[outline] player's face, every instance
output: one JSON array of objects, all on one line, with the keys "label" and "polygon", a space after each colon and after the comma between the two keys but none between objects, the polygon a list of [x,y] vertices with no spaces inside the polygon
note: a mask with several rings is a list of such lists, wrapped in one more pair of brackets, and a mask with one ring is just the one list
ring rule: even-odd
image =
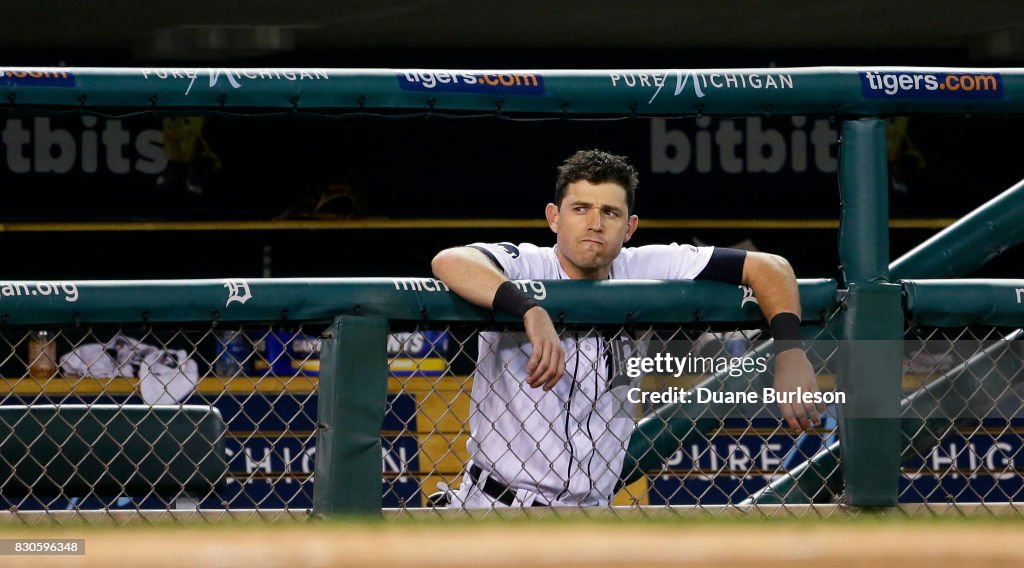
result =
[{"label": "player's face", "polygon": [[608,277],[612,261],[618,256],[624,243],[630,239],[638,224],[638,217],[628,214],[625,188],[615,183],[593,183],[583,180],[568,184],[561,206],[549,203],[546,209],[546,217],[552,230],[557,234],[557,253],[562,267],[571,279],[604,279]]}]

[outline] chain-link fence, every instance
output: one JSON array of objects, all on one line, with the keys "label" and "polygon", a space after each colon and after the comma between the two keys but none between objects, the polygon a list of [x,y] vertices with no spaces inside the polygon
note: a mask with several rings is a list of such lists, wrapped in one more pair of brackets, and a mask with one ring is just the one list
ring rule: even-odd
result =
[{"label": "chain-link fence", "polygon": [[[450,327],[435,332],[443,341],[417,340],[429,347],[424,359],[413,363],[418,372],[397,372],[392,364],[388,413],[384,428],[386,464],[395,469],[385,486],[385,506],[406,510],[423,507],[487,509],[544,505],[593,506],[728,506],[740,504],[772,480],[800,464],[836,440],[834,409],[829,410],[820,427],[801,435],[785,428],[776,404],[744,400],[741,393],[758,393],[771,384],[772,359],[761,329],[726,329],[707,327],[665,328],[585,327],[560,330],[567,368],[561,381],[548,392],[526,383],[530,349],[524,333],[516,328],[477,332]],[[809,337],[817,339],[807,351],[822,391],[835,392],[834,363],[836,344],[829,326],[806,328]],[[431,332],[420,327],[408,336],[415,339]],[[645,358],[656,368],[642,368]],[[834,496],[819,496],[826,503]]]},{"label": "chain-link fence", "polygon": [[[525,384],[530,349],[521,328],[480,324],[397,324],[388,333],[387,406],[380,432],[383,505],[394,513],[539,505],[657,507],[719,510],[747,503],[770,483],[801,470],[814,477],[806,503],[837,503],[841,497],[836,409],[830,406],[821,426],[801,435],[786,428],[774,403],[741,397],[771,386],[773,361],[765,330],[750,326],[561,326],[566,374],[549,392]],[[0,421],[0,494],[7,509],[18,513],[76,511],[129,519],[148,511],[190,510],[199,516],[238,511],[303,517],[313,509],[313,477],[316,452],[321,338],[326,324],[299,325],[191,326],[7,328],[2,334]],[[903,461],[900,503],[1012,503],[1019,500],[1023,354],[1017,331],[1004,328],[923,328],[908,324],[904,340]],[[804,326],[808,353],[822,393],[837,393],[837,312],[823,322]]]},{"label": "chain-link fence", "polygon": [[[772,481],[817,457],[804,474],[812,477],[810,503],[841,503],[842,479],[838,464],[836,408],[831,406],[820,427],[802,435],[786,429],[775,405],[735,402],[725,393],[754,392],[771,381],[753,373],[731,380],[727,373],[697,372],[645,373],[642,379],[617,381],[623,356],[694,355],[719,360],[737,356],[755,359],[762,330],[589,328],[563,331],[568,367],[561,390],[540,394],[525,384],[521,369],[494,369],[489,360],[504,351],[504,361],[528,360],[520,334],[506,344],[495,332],[478,339],[446,330],[448,368],[427,382],[414,376],[391,378],[390,389],[400,391],[389,410],[399,429],[388,430],[395,440],[409,437],[407,469],[386,492],[388,505],[406,508],[435,505],[430,495],[464,506],[484,508],[578,499],[581,504],[718,506],[742,504]],[[922,329],[909,322],[904,340],[902,423],[904,446],[899,498],[901,504],[925,504],[925,510],[961,504],[1013,504],[1021,499],[1023,479],[1018,468],[1024,422],[1024,347],[1018,330],[1003,328]],[[822,391],[834,391],[838,343],[831,325],[809,332],[808,353]],[[692,395],[686,403],[618,405],[632,419],[611,418],[602,398],[624,384],[638,389],[635,397],[684,389]],[[642,475],[630,475],[628,465],[645,465]],[[457,490],[469,478],[477,493]],[[544,407],[543,396],[555,398],[559,406]],[[490,484],[491,495],[479,488],[489,479],[501,480]],[[699,399],[698,391],[713,390]]]},{"label": "chain-link fence", "polygon": [[[782,428],[773,405],[737,405],[721,400],[721,393],[758,388],[756,374],[715,373],[716,362],[751,358],[761,330],[592,328],[564,329],[567,376],[551,393],[531,388],[520,379],[505,381],[520,370],[494,367],[494,349],[524,350],[524,335],[516,330],[478,332],[468,327],[416,328],[388,335],[389,372],[387,413],[381,430],[384,507],[402,509],[437,506],[430,495],[456,498],[469,473],[499,484],[497,471],[518,471],[512,482],[545,488],[547,498],[566,492],[562,502],[586,505],[702,505],[739,503],[775,476],[806,459],[833,436],[834,421],[811,434],[795,436]],[[0,490],[9,511],[282,510],[304,516],[312,507],[321,326],[184,329],[160,326],[141,328],[96,327],[6,331],[3,335],[3,409],[23,409],[19,414],[3,414],[4,441],[0,464],[5,475]],[[684,406],[701,410],[672,427],[653,414],[641,436],[636,422],[663,404],[650,401],[651,393],[693,392],[698,386],[707,391],[710,404],[696,398]],[[658,373],[643,372],[630,358],[699,355],[689,367]],[[827,353],[813,357],[822,388],[834,389]],[[209,417],[195,409],[212,411],[224,427],[206,432],[199,427]],[[645,470],[628,484],[627,462]],[[171,436],[174,421],[183,421],[186,434]],[[156,421],[156,430],[146,438],[146,421]],[[515,364],[526,366],[527,357],[515,356]],[[212,474],[199,473],[212,460]],[[217,476],[219,461],[226,474]]]},{"label": "chain-link fence", "polygon": [[1022,433],[1024,425],[1024,347],[1019,330],[995,327],[923,328],[910,325],[905,340],[903,420],[904,447],[900,499],[901,503],[923,503],[927,506],[967,503],[1018,503],[1024,495],[1021,472],[1017,464],[1022,458]]},{"label": "chain-link fence", "polygon": [[40,330],[8,330],[3,334],[2,353],[3,390],[0,399],[2,438],[0,493],[10,511],[130,511],[180,509],[281,510],[305,515],[311,506],[313,464],[315,449],[317,377],[321,328],[299,326],[288,328],[251,326],[228,328],[187,329],[167,327],[125,328],[71,328]]}]

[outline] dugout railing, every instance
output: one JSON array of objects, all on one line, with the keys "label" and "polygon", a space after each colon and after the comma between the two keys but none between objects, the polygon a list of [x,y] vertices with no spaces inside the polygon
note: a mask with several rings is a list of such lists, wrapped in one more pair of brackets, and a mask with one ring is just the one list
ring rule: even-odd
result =
[{"label": "dugout railing", "polygon": [[[36,407],[41,411],[9,420],[0,412],[6,430],[2,441],[3,496],[14,519],[71,514],[122,520],[168,513],[206,518],[291,515],[424,509],[438,482],[456,487],[464,473],[471,392],[479,330],[515,330],[512,319],[467,305],[431,279],[261,281],[11,283],[26,293],[6,316],[3,365],[5,392],[1,411]],[[901,469],[889,473],[900,482],[899,502],[941,506],[968,502],[1011,503],[1018,501],[1022,367],[1017,314],[1000,307],[1024,287],[1021,282],[903,281],[907,318],[901,352],[903,401],[898,421],[884,415],[865,420],[894,422],[900,427]],[[801,436],[785,429],[772,405],[744,405],[719,401],[642,405],[629,441],[615,506],[689,506],[711,511],[753,503],[844,503],[857,474],[874,484],[883,473],[876,468],[841,467],[835,407],[823,427]],[[757,308],[739,287],[705,283],[594,283],[535,282],[562,329],[581,334],[647,338],[647,356],[675,350],[712,356],[769,353]],[[808,351],[823,390],[857,391],[843,383],[840,359],[855,343],[838,339],[846,295],[831,280],[800,281]],[[34,376],[28,343],[46,328],[61,360],[89,355],[86,345],[101,345],[116,362],[116,348],[132,337],[121,376],[71,376],[63,364],[46,377]],[[647,376],[646,392],[702,387],[716,392],[756,391],[771,384],[770,372]],[[186,363],[160,373],[155,363],[129,370],[134,353],[147,360],[147,345],[169,352],[181,351],[202,370],[189,381]],[[169,448],[132,449],[127,441],[160,419]],[[52,463],[69,452],[53,446],[57,431],[79,443],[77,477]],[[214,408],[224,425],[209,435],[195,409]],[[108,416],[97,424],[82,422],[81,408],[108,409]],[[188,444],[211,447],[198,457],[226,465],[210,475]],[[30,295],[55,285],[74,291],[75,303],[57,295]],[[195,437],[173,433],[172,422],[195,425]],[[107,479],[89,478],[87,469],[107,472]],[[100,437],[126,441],[112,446],[96,443]],[[800,480],[798,492],[785,485],[791,475]],[[97,375],[107,358],[89,361]],[[249,295],[245,305],[227,300]]]},{"label": "dugout railing", "polygon": [[[461,476],[468,426],[466,397],[474,368],[474,343],[479,329],[515,329],[514,320],[470,305],[455,297],[434,279],[360,279],[107,282],[4,282],[20,293],[5,301],[3,339],[4,392],[0,409],[22,409],[15,417],[1,411],[0,492],[14,519],[73,514],[124,520],[167,513],[207,518],[379,511],[384,504],[397,509],[422,508],[437,481],[456,485]],[[706,354],[741,353],[757,341],[760,311],[739,286],[678,282],[534,282],[560,326],[583,335],[605,333],[693,347],[703,334]],[[710,487],[698,492],[679,483],[693,472],[651,456],[683,442],[677,422],[652,415],[629,448],[636,465],[622,468],[624,485],[641,467],[679,485],[674,489],[631,485],[623,490],[619,503],[737,502],[778,471],[782,456],[771,457],[772,470],[763,472],[750,457],[740,463],[721,447],[709,446],[696,461],[709,463],[700,476],[730,478],[733,488]],[[770,412],[753,431],[724,405],[708,405],[689,434],[708,440],[747,437],[749,443],[786,435]],[[838,304],[834,281],[801,281],[802,304],[809,337],[825,334]],[[705,376],[703,385],[720,390],[753,389],[762,378]],[[50,355],[38,343],[41,329],[59,365],[40,376],[39,362]],[[139,447],[130,443],[140,432],[152,432],[155,424],[164,424]],[[107,411],[98,420],[82,419],[83,408]],[[72,455],[61,445],[68,440],[90,449]],[[215,415],[220,429],[204,428],[201,420]],[[816,368],[826,370],[830,352],[817,357]],[[195,436],[181,436],[182,425],[193,424]],[[71,465],[55,468],[55,459]]]},{"label": "dugout railing", "polygon": [[[899,501],[901,461],[908,438],[900,404],[903,369],[904,309],[909,287],[898,279],[960,276],[1023,239],[1019,185],[956,227],[889,267],[886,145],[884,116],[898,114],[1021,114],[1024,73],[1008,69],[843,68],[704,70],[513,71],[205,69],[50,69],[6,69],[0,89],[14,112],[77,112],[109,115],[138,111],[195,113],[426,116],[437,113],[531,118],[536,117],[752,116],[790,114],[826,115],[841,123],[839,178],[841,279],[825,310],[806,310],[808,315],[833,314],[825,327],[837,341],[834,361],[829,357],[848,403],[837,415],[838,446],[829,445],[838,467],[813,468],[820,460],[780,475],[776,483],[805,487],[807,470],[830,488],[841,487],[844,502],[857,506],[893,506]],[[294,332],[296,322],[313,325],[301,338],[307,348],[324,328],[317,393],[322,407],[306,434],[320,438],[315,456],[318,482],[312,508],[323,514],[379,510],[380,424],[386,408],[388,323],[403,329],[413,322],[434,326],[468,321],[493,325],[491,316],[443,293],[429,292],[445,306],[433,310],[421,304],[427,290],[417,290],[417,303],[405,303],[384,283],[367,296],[331,293],[332,282],[311,280],[291,283],[252,280],[179,285],[170,282],[73,285],[99,298],[92,312],[84,296],[70,305],[50,282],[23,285],[39,294],[18,296],[19,284],[7,283],[12,294],[0,293],[9,346],[6,362],[27,364],[28,330],[67,328],[64,341],[75,346],[86,340],[109,347],[118,331],[84,326],[130,326],[163,352],[179,350],[198,356],[210,348],[180,349],[173,342],[194,342],[159,326],[189,323],[200,338],[214,330],[213,322],[259,322],[258,331],[244,338],[255,349],[262,342],[264,365],[273,364],[267,346]],[[756,308],[747,304],[737,316],[735,290],[720,298],[699,284],[659,284],[641,290],[644,302],[615,293],[603,297],[596,317],[557,320],[567,326],[691,325],[696,322],[732,322],[735,329],[756,328]],[[1004,324],[1019,325],[1020,285],[1005,282],[961,284],[966,294],[988,289],[1000,291],[990,314],[1005,314]],[[276,300],[241,319],[227,311],[259,304],[245,296],[258,293]],[[684,294],[669,294],[661,303],[647,304],[658,286],[693,286]],[[246,454],[248,473],[257,474],[266,463]],[[263,415],[279,418],[284,411],[271,405]],[[551,282],[552,297],[544,305],[556,307],[557,286]],[[51,387],[46,379],[32,379],[41,392]],[[605,291],[572,292],[578,300]],[[910,311],[911,322],[920,322],[920,311]],[[446,321],[437,311],[451,310]],[[262,440],[281,435],[271,430]],[[569,315],[568,304],[556,308]],[[262,286],[284,288],[264,292]]]}]

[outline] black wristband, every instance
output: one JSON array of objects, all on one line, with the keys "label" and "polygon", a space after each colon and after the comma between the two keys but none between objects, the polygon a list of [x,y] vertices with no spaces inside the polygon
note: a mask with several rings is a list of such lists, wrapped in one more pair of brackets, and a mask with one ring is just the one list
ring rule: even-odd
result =
[{"label": "black wristband", "polygon": [[774,342],[775,353],[777,354],[790,349],[798,348],[803,349],[802,335],[800,331],[800,319],[796,314],[788,312],[776,314],[769,323]]},{"label": "black wristband", "polygon": [[529,309],[539,305],[536,299],[532,298],[511,281],[505,281],[500,285],[495,294],[492,304],[494,309],[514,315],[518,317],[522,318]]}]

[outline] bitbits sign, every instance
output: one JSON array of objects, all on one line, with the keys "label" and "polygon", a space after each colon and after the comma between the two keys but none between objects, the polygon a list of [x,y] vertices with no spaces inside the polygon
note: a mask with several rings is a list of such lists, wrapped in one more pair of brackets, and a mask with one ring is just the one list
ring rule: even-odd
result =
[{"label": "bitbits sign", "polygon": [[76,171],[87,174],[100,173],[127,174],[133,172],[154,175],[166,170],[167,160],[163,147],[164,137],[162,130],[149,128],[132,130],[125,127],[121,120],[112,119],[103,121],[93,116],[81,116],[79,124],[65,124],[66,128],[54,125],[49,117],[11,118],[1,122],[5,170],[15,174],[63,174]]},{"label": "bitbits sign", "polygon": [[651,170],[652,174],[714,173],[737,174],[773,174],[781,172],[833,174],[838,168],[837,129],[826,119],[797,116],[767,124],[759,117],[740,119],[715,119],[704,117],[691,121],[684,120],[652,119],[650,132]]}]

